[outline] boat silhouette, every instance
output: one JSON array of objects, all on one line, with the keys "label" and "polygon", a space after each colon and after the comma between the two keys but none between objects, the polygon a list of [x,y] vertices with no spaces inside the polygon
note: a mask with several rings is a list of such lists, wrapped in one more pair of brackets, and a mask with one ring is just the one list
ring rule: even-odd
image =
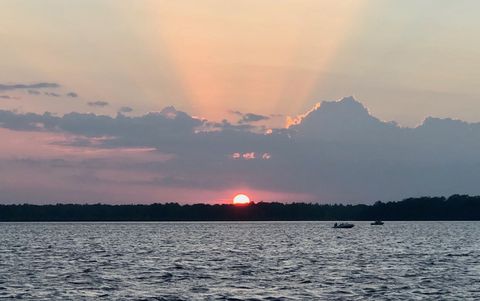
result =
[{"label": "boat silhouette", "polygon": [[338,223],[340,224],[335,223],[333,227],[334,228],[353,228],[354,226],[354,224],[348,223]]}]

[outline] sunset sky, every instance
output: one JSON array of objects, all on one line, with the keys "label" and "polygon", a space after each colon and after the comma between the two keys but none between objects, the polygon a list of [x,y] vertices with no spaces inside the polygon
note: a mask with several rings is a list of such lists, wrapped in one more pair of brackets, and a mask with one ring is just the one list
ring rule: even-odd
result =
[{"label": "sunset sky", "polygon": [[[392,199],[425,194],[480,193],[473,180],[480,171],[476,160],[478,125],[428,117],[460,119],[471,123],[480,121],[480,2],[473,0],[448,1],[444,0],[419,1],[361,0],[328,1],[310,0],[178,0],[174,1],[110,0],[1,0],[0,9],[0,202],[123,202],[221,202],[230,200],[236,193],[245,193],[255,200],[368,202],[381,198]],[[468,142],[470,146],[432,154],[432,145],[463,145]],[[351,120],[361,133],[343,132]],[[425,176],[414,181],[407,175],[419,172]],[[448,173],[463,175],[457,184]],[[425,138],[432,143],[416,148]],[[367,170],[371,181],[361,179]]]}]

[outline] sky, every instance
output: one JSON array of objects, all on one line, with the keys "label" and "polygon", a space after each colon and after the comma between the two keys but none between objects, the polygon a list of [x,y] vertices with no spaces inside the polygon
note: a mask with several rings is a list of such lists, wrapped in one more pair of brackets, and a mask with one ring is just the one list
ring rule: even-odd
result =
[{"label": "sky", "polygon": [[0,5],[0,139],[4,141],[0,154],[0,203],[25,202],[41,203],[66,202],[144,203],[170,201],[187,202],[224,202],[241,192],[251,195],[253,200],[340,202],[371,202],[377,199],[396,200],[408,196],[462,193],[480,193],[473,180],[480,171],[475,154],[480,110],[480,68],[480,20],[477,16],[479,1],[349,0],[339,1],[293,0],[118,1],[110,0],[3,0]]}]

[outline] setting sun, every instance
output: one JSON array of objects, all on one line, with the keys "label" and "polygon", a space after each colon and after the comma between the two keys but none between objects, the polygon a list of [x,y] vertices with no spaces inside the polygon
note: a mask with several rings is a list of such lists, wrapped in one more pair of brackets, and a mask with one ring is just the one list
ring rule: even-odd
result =
[{"label": "setting sun", "polygon": [[238,205],[248,204],[250,203],[250,199],[247,195],[243,194],[237,194],[233,199],[233,204]]}]

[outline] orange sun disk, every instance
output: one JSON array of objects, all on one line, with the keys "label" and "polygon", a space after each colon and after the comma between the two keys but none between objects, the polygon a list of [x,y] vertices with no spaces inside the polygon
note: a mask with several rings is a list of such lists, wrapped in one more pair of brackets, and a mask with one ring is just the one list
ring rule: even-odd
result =
[{"label": "orange sun disk", "polygon": [[233,199],[233,204],[238,205],[245,205],[250,203],[250,199],[247,195],[243,194],[237,194]]}]

